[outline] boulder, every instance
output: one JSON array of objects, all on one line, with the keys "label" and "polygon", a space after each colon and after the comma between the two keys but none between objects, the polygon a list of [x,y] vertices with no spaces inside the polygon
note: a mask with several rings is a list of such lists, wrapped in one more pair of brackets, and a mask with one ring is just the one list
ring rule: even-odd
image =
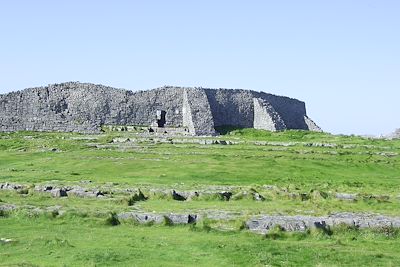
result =
[{"label": "boulder", "polygon": [[233,194],[232,192],[222,191],[224,192],[220,192],[218,193],[221,199],[227,201],[229,201]]},{"label": "boulder", "polygon": [[5,212],[11,211],[17,209],[17,206],[12,204],[3,204],[1,205],[0,206],[0,211],[7,211]]},{"label": "boulder", "polygon": [[185,201],[186,199],[187,198],[182,195],[183,194],[177,193],[174,189],[172,192],[172,197],[174,200],[181,201]]},{"label": "boulder", "polygon": [[153,223],[160,224],[164,222],[164,215],[160,214],[149,213],[133,212],[127,212],[118,215],[118,218],[124,220],[131,219],[140,224]]},{"label": "boulder", "polygon": [[68,194],[69,196],[82,197],[82,198],[89,197],[97,197],[97,192],[92,192],[80,187],[76,187],[69,191],[68,190]]},{"label": "boulder", "polygon": [[336,193],[335,197],[340,200],[355,201],[357,200],[357,196],[356,194],[340,193]]},{"label": "boulder", "polygon": [[253,199],[256,201],[265,201],[265,197],[264,197],[258,193],[256,192],[254,192],[253,195]]},{"label": "boulder", "polygon": [[52,189],[50,192],[53,198],[54,197],[67,197],[68,195],[66,190],[62,188],[54,188],[56,189]]},{"label": "boulder", "polygon": [[51,185],[36,185],[34,188],[35,191],[38,192],[48,192],[52,190],[53,188],[53,186]]},{"label": "boulder", "polygon": [[19,184],[15,184],[6,182],[7,183],[1,184],[0,185],[0,189],[5,190],[19,190],[24,188],[24,186]]},{"label": "boulder", "polygon": [[196,223],[197,219],[197,215],[191,214],[171,214],[173,213],[165,215],[165,218],[172,224],[189,224]]},{"label": "boulder", "polygon": [[275,215],[267,215],[254,217],[246,222],[247,228],[251,231],[263,234],[268,233],[272,228],[279,227],[285,231],[305,231],[312,228],[328,229],[335,226],[344,225],[357,228],[385,228],[389,227],[400,228],[400,217],[390,217],[381,215],[349,213],[343,212],[320,217],[308,216],[297,216]]}]

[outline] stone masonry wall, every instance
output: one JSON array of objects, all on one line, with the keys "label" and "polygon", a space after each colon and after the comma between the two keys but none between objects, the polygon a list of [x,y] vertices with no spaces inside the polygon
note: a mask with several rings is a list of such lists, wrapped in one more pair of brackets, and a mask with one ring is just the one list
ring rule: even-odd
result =
[{"label": "stone masonry wall", "polygon": [[0,131],[32,130],[43,131],[65,131],[88,132],[97,132],[102,124],[123,125],[150,125],[155,119],[156,110],[161,109],[167,112],[167,121],[166,126],[182,126],[182,98],[183,90],[179,88],[158,88],[153,90],[134,92],[98,85],[71,82],[24,90],[0,96]]},{"label": "stone masonry wall", "polygon": [[[256,127],[270,130],[297,129],[314,130],[320,128],[307,117],[304,103],[295,99],[247,90],[215,89],[171,87],[162,87],[151,90],[134,92],[105,86],[86,83],[69,82],[22,90],[0,95],[0,131],[19,131],[23,130],[46,131],[99,132],[101,125],[134,125],[149,126],[155,122],[157,109],[166,111],[166,127],[179,127],[184,126],[189,128],[190,133],[197,135],[211,135],[215,134],[214,126]],[[258,99],[258,105],[255,111],[254,98]],[[265,124],[268,119],[270,124]]]},{"label": "stone masonry wall", "polygon": [[298,101],[300,100],[265,93],[248,90],[242,90],[238,89],[234,90],[230,89],[205,89],[210,104],[215,126],[226,126],[228,125],[244,127],[254,127],[254,105],[253,98],[258,98],[268,102],[279,115],[286,126],[285,129],[298,129],[309,130],[308,126],[305,121],[306,111],[304,102]]},{"label": "stone masonry wall", "polygon": [[203,89],[197,88],[186,88],[184,94],[184,108],[185,112],[184,117],[184,122],[189,128],[189,132],[195,135],[213,135],[215,134],[213,117],[211,113],[210,106],[206,95]]},{"label": "stone masonry wall", "polygon": [[282,96],[278,96],[270,94],[263,92],[254,92],[255,97],[259,97],[268,102],[273,106],[275,110],[280,116],[286,125],[287,129],[296,129],[307,130],[309,129],[306,123],[304,118],[306,115],[306,110],[305,103],[296,99],[291,98]]},{"label": "stone masonry wall", "polygon": [[258,98],[253,98],[254,108],[254,129],[262,129],[272,131],[277,131],[286,129],[286,126],[280,116],[275,110],[270,103],[262,99]]},{"label": "stone masonry wall", "polygon": [[214,126],[237,126],[242,127],[249,128],[253,127],[254,114],[253,101],[253,96],[251,91],[247,90],[216,89],[204,89],[209,101],[210,106],[212,115],[214,119]]}]

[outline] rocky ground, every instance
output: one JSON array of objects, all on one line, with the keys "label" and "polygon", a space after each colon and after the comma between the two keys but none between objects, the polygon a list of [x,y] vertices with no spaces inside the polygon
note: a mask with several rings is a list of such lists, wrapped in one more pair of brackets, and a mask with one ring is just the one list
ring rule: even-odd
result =
[{"label": "rocky ground", "polygon": [[[243,186],[201,186],[195,189],[187,190],[180,185],[173,188],[144,186],[140,188],[134,187],[122,187],[115,183],[108,183],[100,186],[85,180],[73,185],[60,184],[56,182],[33,185],[29,185],[10,183],[0,183],[0,191],[9,192],[22,196],[35,195],[58,199],[78,199],[83,202],[87,199],[103,200],[108,199],[122,203],[126,200],[126,210],[115,215],[120,220],[131,220],[139,224],[194,224],[202,220],[213,220],[219,229],[227,229],[232,221],[241,221],[241,227],[255,233],[265,234],[277,227],[285,231],[305,231],[315,228],[327,231],[331,228],[342,225],[357,228],[400,228],[400,216],[387,216],[376,213],[366,212],[337,212],[319,216],[274,214],[263,214],[258,211],[254,213],[236,211],[207,209],[187,210],[172,212],[159,212],[142,209],[137,203],[159,199],[169,202],[170,201],[185,202],[195,201],[202,202],[206,205],[208,200],[215,200],[223,202],[236,202],[239,206],[242,198],[256,202],[274,201],[270,199],[271,193],[280,198],[286,198],[292,201],[302,202],[315,200],[332,201],[338,200],[348,202],[354,202],[374,199],[379,202],[400,201],[387,195],[360,195],[348,193],[328,192],[319,192],[319,191],[296,193],[271,185],[264,185],[256,189]],[[71,210],[63,205],[43,206],[39,207],[32,205],[18,205],[2,201],[0,205],[0,209],[4,214],[19,210],[24,210],[32,214],[51,213],[61,215]]]}]

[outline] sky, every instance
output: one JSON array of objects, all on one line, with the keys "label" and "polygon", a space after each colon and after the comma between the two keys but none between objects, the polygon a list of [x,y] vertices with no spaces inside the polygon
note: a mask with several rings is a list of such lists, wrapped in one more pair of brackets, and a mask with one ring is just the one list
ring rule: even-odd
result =
[{"label": "sky", "polygon": [[62,1],[26,0],[0,0],[0,93],[32,87],[69,81],[88,82],[133,90],[149,89],[165,85],[252,89],[305,100],[308,114],[324,131],[340,134],[366,134],[377,135],[391,132],[400,125],[400,0],[337,0],[333,1],[283,0],[277,1],[263,0],[204,0],[200,1],[176,0],[161,1],[152,0],[132,1],[112,0],[107,1],[75,0]]}]

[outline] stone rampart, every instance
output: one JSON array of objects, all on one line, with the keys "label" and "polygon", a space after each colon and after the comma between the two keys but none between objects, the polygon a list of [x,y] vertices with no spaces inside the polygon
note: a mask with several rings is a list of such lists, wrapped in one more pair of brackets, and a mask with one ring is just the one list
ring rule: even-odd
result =
[{"label": "stone rampart", "polygon": [[134,125],[147,126],[156,125],[156,115],[162,111],[165,116],[165,127],[187,127],[192,135],[215,135],[214,127],[220,126],[253,127],[268,130],[301,129],[308,130],[319,130],[318,126],[307,117],[304,102],[294,99],[248,90],[188,88],[176,87],[164,87],[143,91],[131,91],[87,83],[68,82],[59,84],[54,84],[43,87],[32,88],[0,95],[0,131],[56,131],[93,133],[100,131],[101,125]]}]

